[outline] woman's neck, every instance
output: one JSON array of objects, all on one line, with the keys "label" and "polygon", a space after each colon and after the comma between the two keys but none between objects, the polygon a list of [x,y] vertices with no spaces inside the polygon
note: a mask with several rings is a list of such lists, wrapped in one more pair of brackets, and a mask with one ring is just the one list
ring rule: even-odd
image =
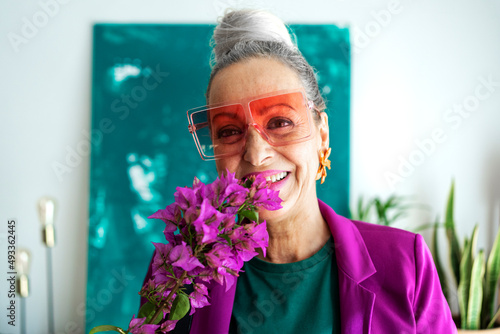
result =
[{"label": "woman's neck", "polygon": [[261,251],[257,258],[274,263],[290,263],[300,261],[310,257],[320,250],[330,238],[331,234],[330,229],[320,213],[319,206],[316,201],[316,205],[300,215],[294,215],[293,219],[267,221],[267,228],[269,235],[269,245],[267,249],[265,259]]}]

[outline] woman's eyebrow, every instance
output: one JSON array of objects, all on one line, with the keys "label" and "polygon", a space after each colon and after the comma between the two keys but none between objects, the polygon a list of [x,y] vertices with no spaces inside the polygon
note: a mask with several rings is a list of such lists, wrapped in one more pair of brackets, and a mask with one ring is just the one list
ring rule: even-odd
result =
[{"label": "woman's eyebrow", "polygon": [[[286,107],[295,111],[296,109],[289,104],[288,103],[280,102],[282,103],[278,103],[266,106],[258,110],[260,114],[264,114],[267,112],[271,109],[277,107],[282,106]],[[254,108],[250,108],[251,112]]]},{"label": "woman's eyebrow", "polygon": [[225,111],[227,112],[220,112],[214,115],[212,119],[211,117],[211,122],[212,122],[219,117],[226,116],[226,117],[234,119],[237,118],[238,114],[239,113],[233,112],[229,112]]}]

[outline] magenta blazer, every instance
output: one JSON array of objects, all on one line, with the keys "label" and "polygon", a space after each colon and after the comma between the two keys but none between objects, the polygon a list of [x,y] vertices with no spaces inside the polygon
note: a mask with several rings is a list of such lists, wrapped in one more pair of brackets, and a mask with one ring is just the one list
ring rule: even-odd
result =
[{"label": "magenta blazer", "polygon": [[[421,236],[410,232],[383,226],[350,220],[337,214],[325,202],[319,201],[321,213],[327,222],[334,238],[338,271],[340,302],[341,332],[346,334],[369,333],[373,334],[418,333],[441,334],[456,333],[456,328],[451,316],[450,310],[441,290],[439,279],[430,252]],[[190,334],[228,334],[236,287],[235,284],[227,293],[222,285],[214,283],[210,293],[211,306],[196,310],[193,316]]]}]

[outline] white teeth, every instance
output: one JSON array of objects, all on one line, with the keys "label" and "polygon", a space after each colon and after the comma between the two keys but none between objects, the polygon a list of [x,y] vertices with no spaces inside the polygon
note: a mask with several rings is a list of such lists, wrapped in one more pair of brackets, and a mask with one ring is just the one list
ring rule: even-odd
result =
[{"label": "white teeth", "polygon": [[279,181],[287,176],[287,172],[281,172],[275,175],[269,176],[266,177],[266,181],[270,181],[274,183],[274,182]]}]

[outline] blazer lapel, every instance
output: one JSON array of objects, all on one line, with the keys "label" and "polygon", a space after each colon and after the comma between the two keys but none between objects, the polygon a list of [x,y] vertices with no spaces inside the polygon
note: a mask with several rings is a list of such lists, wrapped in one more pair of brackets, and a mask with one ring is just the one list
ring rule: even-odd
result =
[{"label": "blazer lapel", "polygon": [[339,270],[339,287],[341,306],[340,304],[341,331],[343,334],[354,333],[363,333],[367,334],[371,333],[371,323],[372,315],[375,299],[375,294],[362,286],[362,285],[353,280],[347,275]]},{"label": "blazer lapel", "polygon": [[363,282],[375,273],[376,271],[363,239],[359,231],[353,223],[347,218],[338,215],[330,207],[319,199],[319,206],[322,215],[327,222],[329,226],[334,239],[336,259],[337,259],[339,282],[341,329],[342,333],[370,333],[372,315],[376,294],[363,286]]}]

